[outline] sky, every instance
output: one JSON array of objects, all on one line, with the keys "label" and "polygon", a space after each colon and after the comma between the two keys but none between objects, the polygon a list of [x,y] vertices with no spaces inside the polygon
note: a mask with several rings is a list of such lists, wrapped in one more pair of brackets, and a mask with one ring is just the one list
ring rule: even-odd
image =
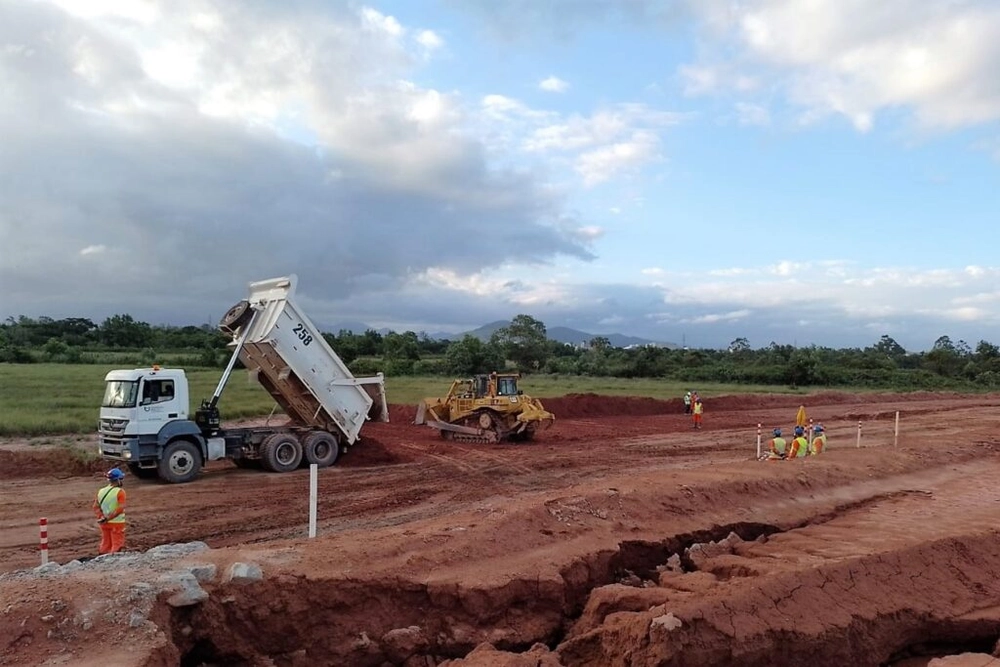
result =
[{"label": "sky", "polygon": [[103,317],[125,312],[152,324],[213,324],[257,280],[295,273],[302,307],[324,329],[351,321],[398,331],[459,332],[519,314],[597,334],[620,333],[695,347],[723,347],[740,337],[756,348],[777,344],[866,347],[888,334],[910,351],[929,349],[938,338],[1000,343],[1000,7],[994,0],[378,0],[363,2],[327,0],[0,0],[0,316]]}]

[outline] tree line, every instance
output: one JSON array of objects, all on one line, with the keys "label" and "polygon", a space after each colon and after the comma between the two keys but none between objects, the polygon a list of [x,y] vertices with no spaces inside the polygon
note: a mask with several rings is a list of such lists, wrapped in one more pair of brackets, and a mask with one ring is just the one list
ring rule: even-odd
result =
[{"label": "tree line", "polygon": [[[941,335],[928,351],[908,352],[887,334],[866,348],[799,347],[774,343],[754,349],[746,338],[737,338],[725,349],[677,349],[655,346],[616,348],[604,337],[595,337],[585,346],[575,346],[548,339],[544,323],[523,313],[485,340],[468,335],[459,340],[438,340],[411,331],[382,333],[372,330],[359,334],[344,330],[322,335],[355,374],[364,375],[381,371],[388,375],[441,374],[463,376],[510,368],[527,373],[658,378],[682,381],[795,386],[858,386],[906,389],[973,388],[991,389],[1000,386],[1000,347],[981,339],[973,349],[968,343]],[[0,362],[17,363],[48,362],[71,363],[98,363],[101,352],[138,350],[138,357],[148,363],[162,363],[166,353],[184,352],[200,366],[221,366],[228,360],[227,338],[213,326],[160,326],[138,321],[128,314],[118,314],[98,324],[86,318],[11,317],[0,325]]]}]

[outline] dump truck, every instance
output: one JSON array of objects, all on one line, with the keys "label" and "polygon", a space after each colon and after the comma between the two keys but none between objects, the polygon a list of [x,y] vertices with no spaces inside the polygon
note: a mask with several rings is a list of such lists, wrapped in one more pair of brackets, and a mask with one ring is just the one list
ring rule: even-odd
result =
[{"label": "dump truck", "polygon": [[[189,387],[184,370],[158,367],[118,370],[107,372],[98,428],[99,454],[106,460],[125,464],[137,477],[156,477],[175,484],[193,480],[206,462],[228,458],[241,467],[260,467],[273,472],[290,471],[306,463],[324,467],[334,464],[342,453],[359,440],[361,428],[370,419],[388,421],[383,375],[356,378],[293,299],[298,280],[296,275],[250,283],[248,298],[234,305],[221,320],[218,328],[231,339],[232,354],[211,398],[203,400],[191,418],[189,407]],[[278,426],[223,427],[218,402],[239,360],[286,414],[287,422]]]},{"label": "dump truck", "polygon": [[551,426],[556,417],[545,409],[540,401],[524,394],[517,386],[520,373],[493,373],[454,380],[445,398],[427,398],[417,405],[415,424],[424,424],[439,431],[444,439],[482,443],[497,443],[503,441],[520,441],[532,439],[537,431]]}]

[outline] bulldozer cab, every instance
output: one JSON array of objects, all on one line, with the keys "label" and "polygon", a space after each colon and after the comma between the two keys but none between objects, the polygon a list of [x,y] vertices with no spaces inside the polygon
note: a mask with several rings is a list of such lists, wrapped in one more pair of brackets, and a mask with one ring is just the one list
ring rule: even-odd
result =
[{"label": "bulldozer cab", "polygon": [[505,374],[491,373],[487,374],[476,375],[472,380],[473,390],[475,398],[494,398],[500,396],[516,396],[521,393],[517,387],[517,380],[520,374]]},{"label": "bulldozer cab", "polygon": [[496,377],[496,394],[499,396],[516,396],[519,392],[517,388],[517,376],[513,375],[507,376],[501,375]]}]

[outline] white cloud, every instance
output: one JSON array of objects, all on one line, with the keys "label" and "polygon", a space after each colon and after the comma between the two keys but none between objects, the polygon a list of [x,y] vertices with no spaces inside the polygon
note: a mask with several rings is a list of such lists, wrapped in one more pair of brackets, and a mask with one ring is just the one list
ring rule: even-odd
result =
[{"label": "white cloud", "polygon": [[549,92],[562,93],[569,89],[569,83],[555,76],[549,76],[539,82],[538,86],[541,90]]},{"label": "white cloud", "polygon": [[739,123],[742,125],[748,125],[765,126],[770,124],[770,113],[766,107],[755,104],[739,102],[736,107]]},{"label": "white cloud", "polygon": [[945,309],[938,311],[932,311],[928,314],[936,315],[940,315],[953,320],[968,322],[982,321],[990,319],[990,312],[984,309],[968,306],[959,308]]},{"label": "white cloud", "polygon": [[660,159],[660,132],[685,120],[685,115],[656,109],[643,104],[623,103],[600,109],[590,115],[572,114],[564,117],[554,112],[532,109],[518,100],[495,93],[482,99],[483,114],[492,121],[492,145],[508,150],[521,150],[526,157],[542,160],[552,159],[554,165],[567,159],[587,187],[609,180],[620,173],[631,173]]},{"label": "white cloud", "polygon": [[576,159],[575,169],[582,176],[584,184],[589,187],[607,181],[614,175],[623,171],[634,171],[643,165],[660,158],[660,139],[656,134],[645,131],[635,131],[628,140],[605,146],[582,154]]},{"label": "white cloud", "polygon": [[789,101],[803,110],[806,123],[830,114],[844,115],[860,132],[872,129],[879,112],[901,107],[909,108],[918,122],[927,127],[948,128],[994,121],[1000,118],[1000,88],[993,84],[1000,78],[1000,5],[990,0],[932,3],[921,0],[888,0],[874,5],[866,0],[748,0],[735,5],[726,0],[708,0],[691,4],[704,23],[705,54],[733,53],[731,60],[702,60],[679,69],[690,94],[745,90],[740,77],[766,78],[774,82]]},{"label": "white cloud", "polygon": [[383,14],[377,10],[369,7],[363,7],[360,12],[364,26],[370,29],[383,32],[387,35],[395,38],[403,35],[404,31],[402,26],[395,17]]},{"label": "white cloud", "polygon": [[682,319],[681,321],[685,323],[698,324],[710,324],[727,321],[737,321],[747,317],[752,313],[748,308],[724,313],[710,313],[691,318]]},{"label": "white cloud", "polygon": [[594,225],[584,225],[575,230],[575,233],[580,237],[589,241],[599,238],[605,234],[605,230],[601,227]]},{"label": "white cloud", "polygon": [[416,38],[417,43],[426,49],[432,51],[441,48],[444,44],[443,39],[436,33],[434,31],[425,29],[417,33]]},{"label": "white cloud", "polygon": [[805,264],[785,260],[768,268],[769,272],[779,276],[789,276],[799,272],[806,268]]},{"label": "white cloud", "polygon": [[94,255],[103,253],[107,250],[106,246],[101,244],[95,245],[89,245],[80,250],[79,253],[81,256]]},{"label": "white cloud", "polygon": [[755,270],[746,268],[734,267],[733,268],[719,269],[713,269],[708,271],[709,275],[722,277],[729,276],[736,276],[752,274],[756,272]]}]

